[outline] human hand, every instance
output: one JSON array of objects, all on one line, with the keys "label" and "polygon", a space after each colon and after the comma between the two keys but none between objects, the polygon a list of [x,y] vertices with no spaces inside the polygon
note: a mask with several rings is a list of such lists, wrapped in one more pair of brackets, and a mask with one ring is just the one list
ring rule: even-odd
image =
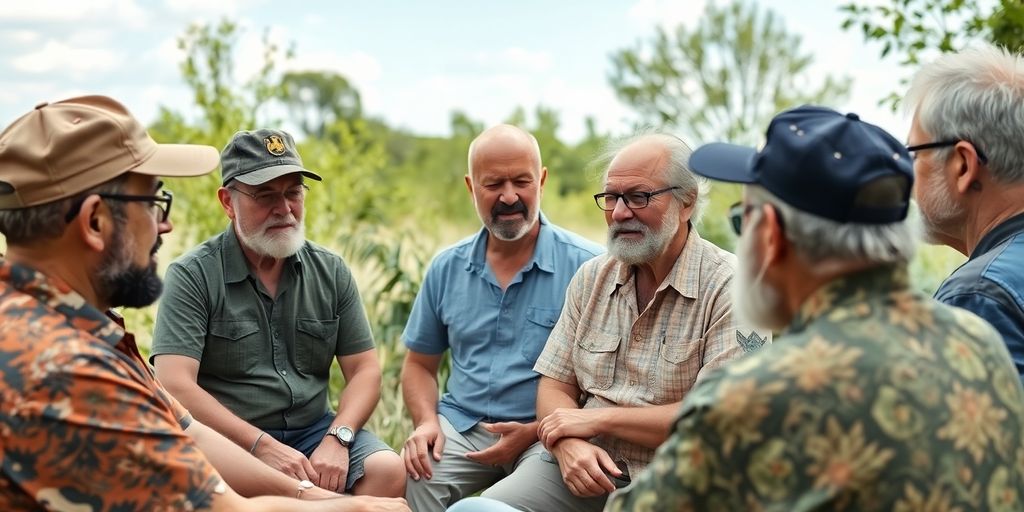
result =
[{"label": "human hand", "polygon": [[558,408],[539,422],[538,437],[545,447],[550,451],[559,440],[568,437],[583,439],[589,439],[599,434],[597,416],[600,410],[594,409]]},{"label": "human hand", "polygon": [[552,453],[557,458],[563,479],[570,491],[575,495],[581,497],[591,497],[604,495],[613,492],[616,488],[605,472],[617,477],[623,475],[609,455],[605,450],[587,441],[576,438],[564,438],[556,444]]},{"label": "human hand", "polygon": [[310,480],[321,488],[344,493],[349,469],[349,449],[341,445],[337,440],[326,436],[312,454],[309,460],[318,475],[318,480]]},{"label": "human hand", "polygon": [[402,454],[408,474],[416,481],[422,476],[428,479],[432,478],[432,465],[430,461],[430,455],[435,461],[440,461],[446,439],[437,421],[423,423],[416,428],[403,447]]},{"label": "human hand", "polygon": [[258,443],[253,454],[259,459],[270,466],[298,480],[309,480],[315,482],[319,479],[316,471],[308,459],[300,452],[280,442],[268,435],[264,435]]},{"label": "human hand", "polygon": [[481,422],[480,425],[489,432],[501,435],[499,440],[493,445],[483,450],[465,453],[467,457],[482,464],[497,466],[512,462],[527,448],[537,441],[537,422],[525,423],[514,422],[486,423]]}]

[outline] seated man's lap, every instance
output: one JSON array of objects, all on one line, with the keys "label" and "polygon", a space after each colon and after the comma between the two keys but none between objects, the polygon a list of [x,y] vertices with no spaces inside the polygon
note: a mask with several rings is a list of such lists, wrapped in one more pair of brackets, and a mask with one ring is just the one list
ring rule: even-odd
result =
[{"label": "seated man's lap", "polygon": [[[289,430],[266,430],[267,434],[302,453],[309,458],[327,435],[327,431],[335,417],[333,413],[328,413],[315,423],[307,427]],[[350,491],[357,481],[365,475],[365,459],[374,453],[386,450],[393,451],[389,446],[378,438],[373,433],[361,428],[356,434],[349,448],[349,470],[346,480],[346,491]]]},{"label": "seated man's lap", "polygon": [[[528,450],[529,455],[524,458],[512,474],[498,482],[482,493],[481,496],[503,502],[517,509],[529,512],[565,511],[598,512],[602,510],[609,495],[586,498],[581,498],[573,495],[564,482],[557,462],[551,454],[542,448],[538,442]],[[618,488],[628,485],[628,481],[609,477]]]}]

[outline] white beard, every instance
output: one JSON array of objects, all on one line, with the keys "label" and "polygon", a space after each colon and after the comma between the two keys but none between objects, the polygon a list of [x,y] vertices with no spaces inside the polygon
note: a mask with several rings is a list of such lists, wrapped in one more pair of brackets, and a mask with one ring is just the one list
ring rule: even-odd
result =
[{"label": "white beard", "polygon": [[760,272],[757,268],[758,259],[754,249],[753,237],[747,234],[754,228],[752,221],[740,237],[737,247],[738,270],[732,281],[731,293],[735,315],[741,324],[781,331],[790,321],[782,311],[782,298],[778,291],[763,281],[763,268]]},{"label": "white beard", "polygon": [[[660,229],[656,231],[634,218],[622,223],[615,223],[608,227],[607,246],[609,254],[614,258],[628,265],[636,265],[654,261],[665,249],[680,227],[678,208],[672,208],[667,212],[665,220]],[[622,231],[637,231],[643,233],[643,238],[639,240],[620,238],[615,235]]]},{"label": "white beard", "polygon": [[272,218],[256,229],[256,233],[248,233],[239,223],[238,235],[243,244],[254,252],[262,256],[277,259],[287,258],[298,252],[305,242],[305,234],[304,223],[299,221],[293,228],[273,234],[267,234],[267,227],[283,221],[288,222],[295,222],[295,218],[290,214],[288,219]]}]

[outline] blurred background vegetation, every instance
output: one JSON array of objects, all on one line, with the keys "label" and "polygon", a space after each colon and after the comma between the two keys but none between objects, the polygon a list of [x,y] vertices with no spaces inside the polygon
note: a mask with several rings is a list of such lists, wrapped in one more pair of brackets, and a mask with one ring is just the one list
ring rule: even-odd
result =
[{"label": "blurred background vegetation", "polygon": [[[177,42],[187,57],[180,64],[181,76],[193,93],[194,108],[185,113],[162,108],[150,131],[159,142],[203,143],[221,148],[236,130],[280,126],[294,131],[305,165],[323,175],[324,183],[315,183],[307,199],[306,220],[308,238],[341,253],[355,272],[375,335],[384,374],[383,398],[368,426],[394,447],[399,448],[412,428],[400,396],[399,373],[404,351],[400,335],[430,258],[441,248],[475,232],[480,225],[463,184],[469,141],[486,126],[460,112],[451,112],[449,137],[422,136],[392,127],[362,111],[359,91],[343,76],[327,71],[279,72],[282,63],[294,57],[292,49],[277,47],[264,38],[262,68],[254,77],[241,82],[233,74],[240,28],[228,19],[215,24],[188,26]],[[788,33],[776,14],[748,0],[709,5],[694,28],[658,29],[649,38],[609,55],[608,81],[619,98],[636,112],[636,126],[653,126],[676,133],[695,144],[721,140],[757,145],[770,118],[779,110],[807,102],[829,105],[843,99],[849,90],[850,77],[808,77],[811,55],[801,47],[800,35]],[[845,29],[862,31],[865,39],[884,42],[880,58],[895,57],[912,67],[923,50],[955,51],[972,38],[984,38],[1019,50],[1024,16],[1019,0],[990,1],[987,8],[957,0],[887,0],[844,3]],[[605,220],[590,196],[601,189],[601,164],[593,161],[608,140],[628,133],[599,133],[592,122],[581,141],[560,140],[558,105],[509,111],[507,121],[525,128],[537,136],[549,174],[542,208],[552,221],[603,243]],[[162,266],[228,225],[215,199],[219,174],[198,179],[170,180],[168,187],[175,192],[174,232],[165,237]],[[735,242],[724,215],[730,204],[740,199],[740,188],[715,184],[708,211],[698,229],[704,237],[731,251]],[[913,262],[912,273],[919,288],[931,292],[964,257],[944,248],[926,247]],[[156,307],[124,312],[144,349],[148,347]],[[335,394],[344,386],[340,375],[334,375],[332,389]],[[886,100],[895,107],[899,91]]]}]

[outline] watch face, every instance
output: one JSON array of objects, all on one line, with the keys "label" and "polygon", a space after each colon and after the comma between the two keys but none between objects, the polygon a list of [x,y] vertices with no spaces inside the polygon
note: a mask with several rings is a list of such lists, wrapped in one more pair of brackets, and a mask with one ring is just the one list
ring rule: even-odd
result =
[{"label": "watch face", "polygon": [[353,432],[350,428],[346,427],[339,428],[338,435],[339,439],[347,443],[349,443],[353,440],[354,436]]},{"label": "watch face", "polygon": [[298,485],[300,490],[307,490],[312,488],[316,486],[309,480],[301,480]]}]

